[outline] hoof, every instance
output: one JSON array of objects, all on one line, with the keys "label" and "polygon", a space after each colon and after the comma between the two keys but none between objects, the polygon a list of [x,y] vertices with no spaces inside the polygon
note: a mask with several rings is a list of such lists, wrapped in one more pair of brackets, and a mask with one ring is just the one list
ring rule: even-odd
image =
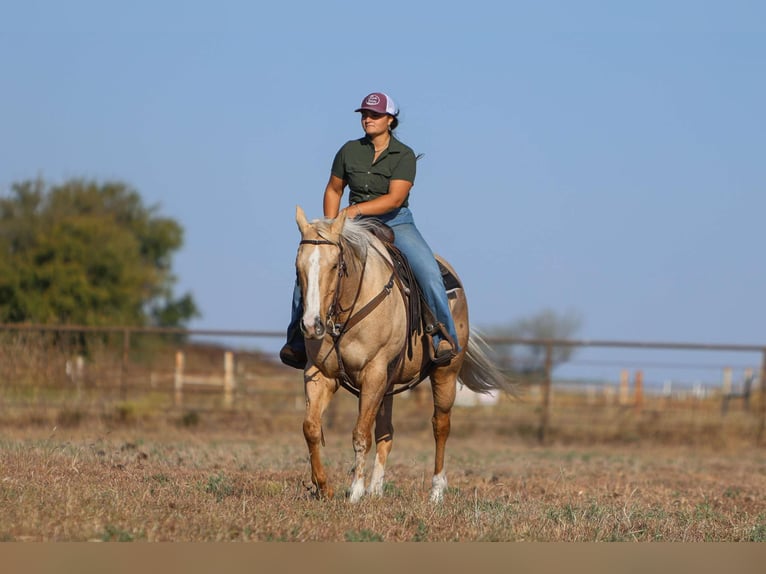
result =
[{"label": "hoof", "polygon": [[431,502],[436,503],[440,503],[443,499],[443,494],[447,487],[447,481],[446,474],[442,472],[432,478],[432,487],[430,497]]},{"label": "hoof", "polygon": [[350,503],[355,503],[359,502],[365,493],[364,485],[362,481],[354,481],[351,486],[348,498]]}]

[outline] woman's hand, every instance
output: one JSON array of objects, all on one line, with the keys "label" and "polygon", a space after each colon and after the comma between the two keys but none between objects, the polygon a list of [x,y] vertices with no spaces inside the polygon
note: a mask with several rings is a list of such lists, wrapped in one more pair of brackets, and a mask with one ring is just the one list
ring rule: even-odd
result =
[{"label": "woman's hand", "polygon": [[[364,215],[382,215],[400,207],[407,198],[413,184],[405,180],[390,180],[388,193],[365,202],[348,206],[344,209],[347,213],[347,217],[355,218]],[[323,209],[325,217],[335,219],[339,214],[342,195],[347,182],[331,174],[325,190],[323,202]]]},{"label": "woman's hand", "polygon": [[341,209],[341,213],[346,212],[347,219],[348,218],[354,219],[363,215],[362,209],[359,204],[353,204],[355,205],[350,205],[342,210]]},{"label": "woman's hand", "polygon": [[347,216],[351,217],[383,215],[399,208],[407,198],[409,192],[412,187],[412,183],[405,180],[392,180],[389,184],[389,189],[387,194],[375,198],[367,201],[348,206],[345,210],[348,210]]}]

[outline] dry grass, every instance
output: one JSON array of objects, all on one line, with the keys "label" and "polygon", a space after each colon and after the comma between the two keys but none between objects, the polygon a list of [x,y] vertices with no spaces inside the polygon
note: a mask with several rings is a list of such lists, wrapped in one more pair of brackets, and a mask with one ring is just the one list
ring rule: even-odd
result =
[{"label": "dry grass", "polygon": [[298,427],[291,433],[248,433],[238,428],[218,431],[157,425],[153,429],[86,426],[71,430],[3,432],[0,444],[0,539],[8,541],[667,541],[766,541],[766,452],[752,448],[721,451],[703,447],[619,445],[538,447],[491,432],[452,437],[448,446],[449,489],[441,506],[428,503],[433,441],[427,431],[399,433],[388,471],[384,497],[351,505],[343,498],[351,456],[350,439],[345,430],[329,435],[324,457],[339,494],[334,500],[319,501],[311,497],[305,447]]},{"label": "dry grass", "polygon": [[[340,392],[326,415],[324,459],[338,495],[335,500],[314,500],[301,424],[301,374],[252,357],[237,359],[243,370],[233,409],[222,409],[220,391],[189,393],[180,409],[173,404],[172,380],[157,379],[152,370],[169,365],[171,356],[145,363],[143,371],[131,364],[128,386],[116,388],[118,361],[90,372],[78,386],[60,375],[68,352],[45,352],[22,338],[0,348],[0,541],[584,541],[766,541],[766,451],[757,439],[762,432],[759,400],[748,413],[736,408],[722,418],[718,400],[667,403],[647,398],[642,410],[565,395],[554,395],[545,446],[538,444],[540,402],[529,397],[520,401],[503,400],[494,407],[456,408],[447,453],[449,488],[441,506],[428,502],[433,455],[427,384],[397,400],[394,415],[397,432],[383,497],[351,505],[343,497],[352,458],[350,434],[357,403],[348,393]],[[220,368],[219,351],[188,361],[193,369]],[[36,376],[27,377],[31,363]]]}]

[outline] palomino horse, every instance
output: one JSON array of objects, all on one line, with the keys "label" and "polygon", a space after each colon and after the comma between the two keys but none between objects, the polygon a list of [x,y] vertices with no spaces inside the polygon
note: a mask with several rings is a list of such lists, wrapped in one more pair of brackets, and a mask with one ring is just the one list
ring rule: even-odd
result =
[{"label": "palomino horse", "polygon": [[[392,447],[392,411],[394,390],[417,384],[429,371],[434,402],[432,422],[435,445],[435,459],[430,498],[436,502],[441,501],[447,482],[444,466],[445,445],[450,429],[450,416],[456,394],[457,377],[474,392],[488,393],[496,389],[513,392],[512,384],[490,363],[482,349],[482,340],[469,328],[467,302],[462,286],[450,291],[450,304],[461,350],[448,364],[436,367],[430,362],[429,339],[421,330],[411,337],[408,329],[405,288],[396,278],[391,258],[381,240],[370,231],[371,221],[346,219],[344,211],[337,219],[308,222],[302,209],[298,206],[295,217],[302,237],[295,261],[305,310],[300,324],[305,338],[308,361],[304,373],[306,408],[303,429],[310,456],[312,478],[318,497],[333,497],[320,457],[320,445],[324,442],[321,421],[323,413],[341,384],[359,396],[358,417],[351,437],[355,454],[349,500],[356,503],[364,494],[381,495],[386,461]],[[365,458],[371,448],[373,422],[375,429],[376,456],[369,488],[365,491]]]}]

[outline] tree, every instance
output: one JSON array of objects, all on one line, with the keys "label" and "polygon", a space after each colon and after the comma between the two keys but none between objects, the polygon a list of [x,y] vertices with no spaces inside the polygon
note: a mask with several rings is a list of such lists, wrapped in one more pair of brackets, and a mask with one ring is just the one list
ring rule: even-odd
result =
[{"label": "tree", "polygon": [[145,207],[137,191],[120,182],[103,183],[74,179],[57,186],[48,186],[41,179],[12,184],[9,197],[0,197],[0,322],[26,322],[56,324],[159,326],[178,327],[199,314],[192,296],[187,294],[175,299],[172,289],[177,280],[171,268],[173,254],[183,245],[183,229],[174,219],[158,216],[158,206]]},{"label": "tree", "polygon": [[[534,316],[523,318],[504,326],[492,327],[486,330],[488,336],[501,338],[544,340],[565,340],[570,338],[581,328],[582,320],[579,314],[571,311],[561,315],[550,309],[545,309]],[[512,346],[503,344],[497,344],[493,346],[498,361],[506,367],[517,372],[527,374],[542,373],[545,368],[546,346],[537,344]],[[568,346],[553,346],[552,362],[554,367],[570,360],[576,348]]]}]

